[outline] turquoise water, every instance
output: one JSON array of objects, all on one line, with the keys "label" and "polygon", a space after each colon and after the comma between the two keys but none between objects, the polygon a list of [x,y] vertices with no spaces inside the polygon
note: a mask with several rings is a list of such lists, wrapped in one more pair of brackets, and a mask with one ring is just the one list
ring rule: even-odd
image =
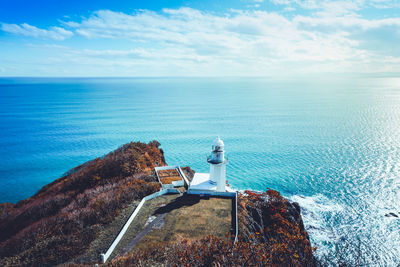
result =
[{"label": "turquoise water", "polygon": [[208,172],[206,157],[210,150],[213,139],[218,135],[223,139],[230,161],[227,167],[227,179],[234,188],[262,190],[273,188],[301,204],[307,228],[314,244],[319,246],[320,253],[334,244],[350,241],[361,242],[362,251],[367,251],[372,264],[393,265],[399,262],[400,248],[400,218],[384,216],[391,212],[400,215],[400,78],[357,78],[339,79],[333,78],[316,80],[299,79],[285,80],[255,79],[138,78],[132,79],[54,79],[0,78],[0,202],[15,202],[33,194],[44,185],[60,176],[70,168],[106,153],[129,141],[149,141],[156,139],[161,143],[169,164],[188,165],[199,172]]}]

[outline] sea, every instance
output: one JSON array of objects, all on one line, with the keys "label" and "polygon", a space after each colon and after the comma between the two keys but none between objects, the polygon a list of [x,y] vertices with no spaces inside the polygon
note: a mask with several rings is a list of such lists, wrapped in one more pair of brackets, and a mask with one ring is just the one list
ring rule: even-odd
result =
[{"label": "sea", "polygon": [[44,185],[60,177],[71,168],[94,158],[104,155],[130,141],[159,141],[169,165],[189,166],[198,172],[209,172],[206,156],[210,153],[213,140],[218,136],[224,141],[229,160],[227,167],[227,180],[233,188],[265,191],[269,188],[280,191],[282,195],[300,204],[305,225],[318,255],[338,253],[353,261],[361,252],[367,266],[395,266],[400,263],[400,77],[327,77],[211,78],[0,78],[0,202],[17,202],[34,194]]}]

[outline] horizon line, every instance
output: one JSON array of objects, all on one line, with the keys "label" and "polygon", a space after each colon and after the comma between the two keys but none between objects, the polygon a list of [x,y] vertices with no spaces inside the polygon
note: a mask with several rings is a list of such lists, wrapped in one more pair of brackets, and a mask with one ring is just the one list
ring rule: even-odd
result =
[{"label": "horizon line", "polygon": [[301,77],[307,77],[311,76],[318,77],[330,76],[334,75],[336,77],[340,76],[343,77],[365,76],[378,77],[400,77],[400,73],[394,72],[386,72],[384,73],[323,73],[315,74],[317,73],[301,74],[275,75],[255,76],[235,76],[231,75],[211,76],[148,76],[32,76],[28,75],[2,76],[0,74],[0,79],[10,79],[17,78],[24,79],[22,78],[39,79],[47,79],[51,78],[56,79],[60,79],[64,78],[69,79],[75,78],[76,79],[124,79],[147,78],[151,79],[158,78],[229,78],[233,79],[244,78],[254,78],[258,79],[273,78],[283,78],[287,79]]}]

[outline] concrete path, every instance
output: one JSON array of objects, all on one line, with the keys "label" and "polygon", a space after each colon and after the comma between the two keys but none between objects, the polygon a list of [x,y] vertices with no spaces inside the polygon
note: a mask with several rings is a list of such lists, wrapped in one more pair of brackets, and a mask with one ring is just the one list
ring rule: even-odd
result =
[{"label": "concrete path", "polygon": [[132,241],[128,243],[128,245],[122,250],[121,254],[124,255],[128,253],[144,236],[156,226],[160,223],[161,223],[163,219],[167,214],[168,213],[162,213],[164,214],[159,214],[156,218],[145,227]]}]

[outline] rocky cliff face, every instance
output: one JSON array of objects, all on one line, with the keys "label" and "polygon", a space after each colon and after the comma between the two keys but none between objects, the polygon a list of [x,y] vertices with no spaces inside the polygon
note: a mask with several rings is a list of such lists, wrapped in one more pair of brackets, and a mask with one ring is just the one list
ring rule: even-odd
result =
[{"label": "rocky cliff face", "polygon": [[153,174],[154,166],[166,164],[162,150],[158,148],[159,143],[155,141],[148,144],[140,143],[129,143],[103,157],[86,163],[71,170],[64,176],[45,186],[35,195],[14,205],[9,203],[0,205],[0,266],[9,266],[55,265],[65,262],[84,252],[89,246],[104,225],[108,224],[131,202],[159,190],[159,184]]},{"label": "rocky cliff face", "polygon": [[[14,205],[9,203],[0,204],[0,266],[52,266],[64,263],[92,264],[100,259],[84,256],[90,254],[99,255],[98,251],[91,253],[94,246],[104,235],[104,229],[113,225],[119,230],[121,225],[115,224],[116,218],[122,216],[127,209],[134,208],[131,204],[147,195],[159,190],[160,186],[154,175],[154,167],[166,165],[163,153],[158,142],[154,141],[148,144],[140,143],[129,143],[103,157],[86,163],[71,170],[64,176],[45,186],[35,195]],[[299,206],[280,196],[278,192],[271,190],[264,193],[244,192],[239,199],[239,241],[235,244],[231,241],[211,236],[192,242],[183,242],[154,246],[118,258],[107,264],[113,266],[163,266],[168,265],[212,266],[267,266],[274,265],[297,266],[314,266],[315,262],[309,240],[302,221]],[[194,172],[189,168],[183,169],[190,178]]]},{"label": "rocky cliff face", "polygon": [[316,266],[316,261],[312,252],[317,248],[312,248],[308,234],[305,230],[300,211],[300,206],[295,202],[293,203],[283,197],[276,190],[267,190],[266,192],[258,193],[248,191],[240,195],[238,205],[240,241],[253,244],[253,246],[260,246],[260,250],[257,250],[258,255],[262,254],[266,261],[269,265],[288,266]]}]

